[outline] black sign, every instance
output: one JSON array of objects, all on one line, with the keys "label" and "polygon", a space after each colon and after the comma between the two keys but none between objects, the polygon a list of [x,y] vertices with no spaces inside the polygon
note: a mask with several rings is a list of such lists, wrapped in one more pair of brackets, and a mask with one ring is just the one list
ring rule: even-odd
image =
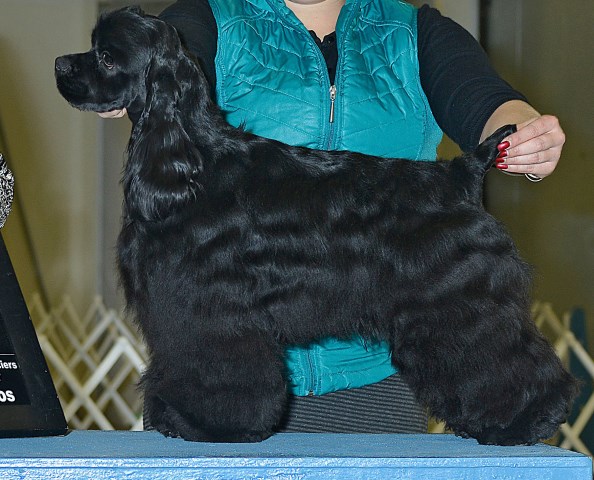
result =
[{"label": "black sign", "polygon": [[30,400],[26,388],[24,379],[20,369],[18,360],[10,341],[7,330],[2,318],[0,316],[0,406],[5,404],[16,405],[30,405]]},{"label": "black sign", "polygon": [[67,433],[67,424],[42,352],[3,240],[0,235],[0,437],[62,435]]}]

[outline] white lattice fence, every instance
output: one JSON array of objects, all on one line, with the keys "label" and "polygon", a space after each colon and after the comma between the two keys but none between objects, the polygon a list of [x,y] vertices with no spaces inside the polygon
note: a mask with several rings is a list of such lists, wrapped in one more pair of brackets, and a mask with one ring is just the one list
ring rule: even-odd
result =
[{"label": "white lattice fence", "polygon": [[68,297],[64,297],[61,304],[47,312],[38,297],[34,297],[30,308],[41,346],[52,374],[54,381],[67,421],[72,428],[81,429],[123,430],[127,429],[138,430],[142,428],[142,401],[136,387],[146,361],[146,352],[137,334],[115,311],[106,309],[101,299],[97,297],[83,316],[79,314]]}]

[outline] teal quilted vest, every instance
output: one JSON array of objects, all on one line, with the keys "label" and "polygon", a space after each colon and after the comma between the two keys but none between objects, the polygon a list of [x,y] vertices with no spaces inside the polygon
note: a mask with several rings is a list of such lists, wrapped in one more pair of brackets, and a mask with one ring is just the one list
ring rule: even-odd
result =
[{"label": "teal quilted vest", "polygon": [[[217,100],[228,121],[235,126],[242,124],[253,133],[290,144],[320,149],[357,151],[375,155],[433,161],[442,135],[420,84],[416,37],[417,10],[405,2],[394,0],[347,0],[339,17],[336,31],[339,55],[335,84],[331,86],[323,56],[307,30],[286,6],[283,0],[209,0],[216,20],[219,34],[216,60]],[[351,342],[327,338],[308,347],[287,348],[286,357],[291,392],[297,395],[319,394],[366,385],[382,380],[396,371],[391,363],[389,349],[385,343],[370,343],[356,337]]]}]

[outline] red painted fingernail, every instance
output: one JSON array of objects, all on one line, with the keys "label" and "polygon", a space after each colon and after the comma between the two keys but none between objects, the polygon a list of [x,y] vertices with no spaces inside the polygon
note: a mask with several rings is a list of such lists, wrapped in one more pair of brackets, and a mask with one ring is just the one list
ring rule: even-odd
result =
[{"label": "red painted fingernail", "polygon": [[509,154],[507,150],[504,150],[500,151],[497,158],[504,158],[508,156],[508,154]]},{"label": "red painted fingernail", "polygon": [[496,148],[500,151],[505,150],[510,147],[510,143],[509,141],[505,141],[501,143]]},{"label": "red painted fingernail", "polygon": [[496,164],[500,164],[505,162],[505,159],[503,158],[498,158],[500,157],[496,158]]},{"label": "red painted fingernail", "polygon": [[500,163],[496,165],[496,168],[501,169],[507,169],[508,167],[509,166],[502,163]]}]

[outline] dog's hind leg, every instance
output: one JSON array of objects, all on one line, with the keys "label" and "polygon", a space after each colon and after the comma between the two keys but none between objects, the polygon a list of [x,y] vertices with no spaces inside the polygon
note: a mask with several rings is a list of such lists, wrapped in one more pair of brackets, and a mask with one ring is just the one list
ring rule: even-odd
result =
[{"label": "dog's hind leg", "polygon": [[563,368],[553,349],[531,321],[526,267],[517,257],[500,255],[487,262],[489,256],[484,253],[482,263],[485,276],[476,276],[480,270],[477,263],[472,279],[477,289],[467,280],[457,295],[449,294],[446,301],[424,299],[424,304],[400,314],[393,335],[393,359],[420,401],[429,407],[433,416],[444,421],[458,435],[476,438],[479,442],[504,445],[531,444],[551,437],[566,417],[576,390],[575,381]]},{"label": "dog's hind leg", "polygon": [[272,434],[284,411],[286,400],[286,386],[282,375],[284,366],[280,347],[269,334],[253,329],[230,333],[214,332],[200,336],[192,352],[177,352],[178,360],[175,365],[160,364],[159,355],[153,356],[150,366],[142,381],[145,397],[145,416],[150,428],[157,430],[167,436],[180,437],[192,441],[225,442],[255,442],[263,440]]}]

